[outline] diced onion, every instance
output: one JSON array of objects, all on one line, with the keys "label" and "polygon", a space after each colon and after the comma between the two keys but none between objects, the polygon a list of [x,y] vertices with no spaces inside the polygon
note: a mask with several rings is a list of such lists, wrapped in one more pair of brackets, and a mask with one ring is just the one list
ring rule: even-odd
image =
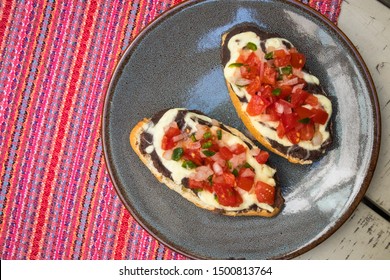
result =
[{"label": "diced onion", "polygon": [[236,85],[239,86],[245,86],[250,84],[251,82],[251,80],[243,78],[238,78],[235,82]]},{"label": "diced onion", "polygon": [[280,82],[280,86],[287,85],[291,85],[289,86],[295,85],[297,84],[299,80],[298,79],[296,76],[295,78],[287,80]]},{"label": "diced onion", "polygon": [[172,158],[173,150],[171,149],[169,150],[167,150],[163,152],[163,158],[167,160],[171,160]]},{"label": "diced onion", "polygon": [[217,163],[219,162],[214,162],[212,168],[213,166],[213,171],[216,173],[214,174],[221,175],[223,174],[223,170],[222,167]]},{"label": "diced onion", "polygon": [[245,163],[246,159],[246,153],[244,153],[246,152],[242,153],[238,155],[234,155],[230,160],[231,166],[232,164],[232,168],[235,168],[244,163]]},{"label": "diced onion", "polygon": [[321,145],[323,140],[322,135],[318,130],[316,133],[315,131],[315,133],[311,141],[313,142],[311,143],[315,146]]},{"label": "diced onion", "polygon": [[185,138],[187,136],[183,133],[178,135],[177,135],[172,138],[173,141],[176,142],[177,142]]},{"label": "diced onion", "polygon": [[199,181],[203,181],[208,179],[209,177],[210,176],[214,174],[213,170],[208,166],[200,166],[196,168],[194,173],[191,173],[189,177],[192,179]]},{"label": "diced onion", "polygon": [[241,177],[255,177],[255,172],[250,169],[251,168],[247,168],[242,172]]},{"label": "diced onion", "polygon": [[299,84],[295,85],[292,89],[292,93],[294,93],[299,89],[303,89],[304,85],[305,84]]}]

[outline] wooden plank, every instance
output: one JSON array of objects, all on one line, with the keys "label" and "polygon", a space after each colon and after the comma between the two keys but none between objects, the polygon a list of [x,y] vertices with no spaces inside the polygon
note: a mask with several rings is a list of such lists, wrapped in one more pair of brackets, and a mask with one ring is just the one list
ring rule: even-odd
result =
[{"label": "wooden plank", "polygon": [[296,258],[302,260],[313,259],[317,260],[326,259],[338,260],[342,259],[359,260],[366,260],[370,259],[381,260],[390,260],[390,223],[384,219],[375,212],[365,205],[361,203],[345,224],[329,238],[312,250]]},{"label": "wooden plank", "polygon": [[390,214],[390,9],[379,2],[375,0],[344,0],[341,9],[338,25],[341,30],[347,35],[357,48],[365,61],[375,83],[380,104],[382,123],[382,139],[380,155],[375,173],[372,181],[367,193],[369,199],[380,207],[388,214]]}]

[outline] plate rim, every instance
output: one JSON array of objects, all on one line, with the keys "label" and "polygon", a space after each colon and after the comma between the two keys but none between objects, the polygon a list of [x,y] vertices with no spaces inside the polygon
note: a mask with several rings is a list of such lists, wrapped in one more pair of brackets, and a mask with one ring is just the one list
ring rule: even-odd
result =
[{"label": "plate rim", "polygon": [[[316,10],[300,2],[291,0],[271,0],[285,4],[291,5],[303,10],[318,20],[342,39],[350,49],[359,65],[364,78],[367,82],[367,86],[372,90],[367,93],[372,103],[374,128],[373,129],[373,145],[370,160],[365,177],[360,186],[360,189],[355,198],[349,207],[330,228],[316,239],[300,248],[285,254],[274,257],[270,259],[291,259],[299,256],[307,252],[316,247],[327,239],[339,229],[350,217],[362,200],[369,187],[375,171],[379,156],[381,143],[381,128],[382,126],[379,101],[375,85],[367,66],[361,55],[353,43],[343,31],[329,19]],[[145,231],[158,241],[166,246],[170,249],[190,259],[212,259],[192,253],[177,245],[171,244],[168,239],[160,236],[156,233],[154,229],[149,227],[136,211],[133,206],[128,203],[115,179],[116,175],[113,167],[110,162],[110,152],[108,148],[108,137],[106,129],[109,112],[110,102],[114,94],[114,90],[120,73],[127,61],[128,53],[139,44],[146,35],[167,18],[174,15],[185,8],[208,2],[216,2],[213,0],[186,0],[176,5],[172,6],[148,23],[133,39],[128,45],[118,60],[109,78],[109,84],[104,94],[104,102],[100,121],[101,129],[102,145],[104,157],[104,162],[111,182],[114,187],[116,193],[127,210]]]}]

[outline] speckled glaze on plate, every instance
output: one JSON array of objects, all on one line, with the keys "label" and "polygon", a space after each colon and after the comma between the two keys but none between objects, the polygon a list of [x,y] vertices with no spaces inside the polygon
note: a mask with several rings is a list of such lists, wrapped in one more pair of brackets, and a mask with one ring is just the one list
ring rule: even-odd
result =
[{"label": "speckled glaze on plate", "polygon": [[[304,5],[293,1],[239,1],[235,0],[219,1],[204,0],[184,3],[164,14],[143,30],[127,49],[112,78],[105,102],[102,123],[105,158],[112,181],[125,206],[147,231],[163,243],[186,256],[203,259],[283,259],[295,257],[311,249],[330,236],[346,221],[358,204],[366,191],[374,171],[379,151],[380,133],[380,119],[376,92],[370,75],[362,59],[347,37],[325,18]],[[308,166],[294,165],[275,155],[271,155],[269,163],[277,168],[277,176],[286,201],[284,210],[275,218],[243,217],[226,217],[198,208],[157,181],[132,150],[129,143],[129,131],[140,120],[168,107],[183,107],[200,110],[214,118],[247,133],[230,100],[224,80],[220,54],[221,35],[237,25],[245,22],[257,25],[268,32],[276,33],[289,40],[307,56],[307,68],[318,77],[333,103],[334,139],[333,147],[320,161]]]}]

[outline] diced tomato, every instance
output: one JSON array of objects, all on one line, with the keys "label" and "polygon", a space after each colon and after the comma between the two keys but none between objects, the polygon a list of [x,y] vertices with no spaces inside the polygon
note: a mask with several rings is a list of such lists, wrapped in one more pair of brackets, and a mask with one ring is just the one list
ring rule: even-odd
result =
[{"label": "diced tomato", "polygon": [[200,153],[200,150],[198,149],[184,149],[183,156],[181,157],[185,160],[189,160],[193,162],[194,163],[199,166],[203,165],[203,159]]},{"label": "diced tomato", "polygon": [[291,55],[283,50],[282,49],[280,50],[275,50],[273,53],[274,61],[274,65],[277,67],[282,67],[286,66],[290,64]]},{"label": "diced tomato", "polygon": [[228,188],[223,186],[222,184],[214,183],[213,185],[213,189],[217,197],[218,201],[221,205],[233,207],[238,207],[243,201],[243,200],[239,193],[233,188]]},{"label": "diced tomato", "polygon": [[254,182],[254,177],[243,177],[239,176],[237,179],[237,186],[242,189],[246,191],[250,191],[253,186]]},{"label": "diced tomato", "polygon": [[302,69],[306,62],[306,57],[302,53],[294,52],[296,53],[291,53],[291,64],[294,68],[301,69]]},{"label": "diced tomato", "polygon": [[272,87],[269,85],[264,85],[266,86],[262,86],[260,89],[261,96],[268,99],[274,97],[274,95],[272,93]]},{"label": "diced tomato", "polygon": [[251,95],[255,95],[260,89],[261,84],[260,77],[258,76],[256,76],[251,82],[250,84],[246,86],[246,88],[247,92]]},{"label": "diced tomato", "polygon": [[318,108],[313,108],[312,110],[314,114],[313,118],[312,118],[315,123],[318,123],[324,125],[328,119],[329,115],[328,114],[325,110]]},{"label": "diced tomato", "polygon": [[277,134],[279,138],[283,138],[284,137],[286,132],[285,133],[285,129],[282,122],[280,121],[277,127]]},{"label": "diced tomato", "polygon": [[315,132],[314,124],[311,122],[307,124],[303,124],[302,128],[300,130],[300,140],[306,141],[310,141],[313,137]]},{"label": "diced tomato", "polygon": [[276,80],[277,74],[276,70],[274,69],[266,63],[264,63],[264,71],[262,79],[262,83],[268,84],[270,85],[274,85],[276,84]]},{"label": "diced tomato", "polygon": [[220,175],[214,174],[212,180],[213,184],[220,184],[227,188],[233,188],[235,185],[235,177],[232,173],[228,172],[224,172]]},{"label": "diced tomato", "polygon": [[269,101],[262,97],[257,95],[254,95],[248,103],[246,110],[247,112],[250,116],[254,116],[259,115],[264,112],[264,111],[270,103]]},{"label": "diced tomato", "polygon": [[293,107],[297,107],[303,105],[306,99],[309,95],[309,93],[301,89],[297,89],[294,93],[291,94],[291,103]]},{"label": "diced tomato", "polygon": [[243,53],[241,54],[240,54],[236,61],[236,63],[242,63],[244,64],[246,62],[247,58],[247,56]]},{"label": "diced tomato", "polygon": [[275,197],[275,188],[272,186],[261,181],[258,181],[255,186],[255,192],[257,199],[260,203],[265,203],[271,205],[275,204],[274,203]]},{"label": "diced tomato", "polygon": [[235,184],[235,177],[232,173],[224,172],[223,175],[222,175],[225,182],[228,186],[233,187]]},{"label": "diced tomato", "polygon": [[278,114],[275,107],[275,103],[267,107],[266,112],[266,113],[269,117],[269,121],[279,121],[280,117],[280,116],[279,112]]},{"label": "diced tomato", "polygon": [[269,155],[270,154],[266,151],[261,150],[259,154],[255,157],[256,161],[260,164],[264,164],[268,161]]},{"label": "diced tomato", "polygon": [[292,87],[287,85],[283,85],[279,88],[281,88],[281,92],[279,96],[279,98],[283,99],[290,95],[292,92]]},{"label": "diced tomato", "polygon": [[175,142],[173,141],[173,137],[174,137],[181,134],[181,133],[180,129],[176,126],[170,126],[166,132],[165,133],[162,140],[162,144],[161,148],[164,150],[168,150],[173,148],[175,146]]},{"label": "diced tomato", "polygon": [[207,181],[199,181],[189,178],[189,185],[188,187],[192,189],[199,189],[206,190],[210,192],[212,192],[212,188],[211,184]]},{"label": "diced tomato", "polygon": [[262,63],[255,53],[253,51],[248,57],[245,62],[243,66],[240,67],[241,77],[247,79],[252,80],[256,78],[256,76],[259,76],[260,72],[261,63]]},{"label": "diced tomato", "polygon": [[246,147],[240,144],[236,144],[232,147],[232,151],[234,155],[235,154],[238,155],[243,153],[246,152]]},{"label": "diced tomato", "polygon": [[225,160],[230,160],[233,156],[233,154],[228,147],[224,146],[222,147],[220,147],[219,152],[221,157]]},{"label": "diced tomato", "polygon": [[305,107],[301,106],[296,108],[295,107],[295,111],[298,115],[300,120],[308,118],[310,118],[314,115],[312,111],[309,109]]},{"label": "diced tomato", "polygon": [[296,129],[293,129],[289,131],[286,134],[286,135],[289,141],[293,144],[298,144],[300,142],[301,138],[300,132]]},{"label": "diced tomato", "polygon": [[314,95],[313,94],[309,94],[307,98],[306,98],[304,103],[312,106],[315,107],[319,104],[318,98]]},{"label": "diced tomato", "polygon": [[297,127],[299,124],[298,120],[299,118],[297,114],[292,113],[290,114],[283,114],[281,117],[281,121],[283,124],[284,129],[286,133]]}]

